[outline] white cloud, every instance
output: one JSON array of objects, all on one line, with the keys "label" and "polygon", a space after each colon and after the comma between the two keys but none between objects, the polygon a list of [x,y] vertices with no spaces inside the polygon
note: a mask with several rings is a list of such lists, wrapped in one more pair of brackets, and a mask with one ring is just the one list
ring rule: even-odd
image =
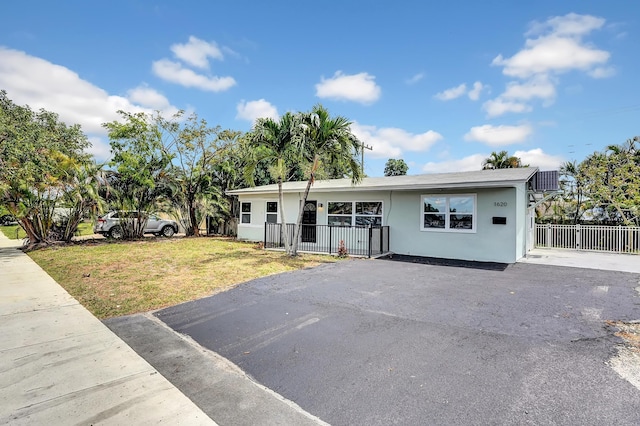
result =
[{"label": "white cloud", "polygon": [[476,81],[475,83],[474,81],[473,89],[469,90],[468,95],[469,99],[470,99],[474,101],[478,100],[482,91],[484,90],[486,86],[481,83],[480,81]]},{"label": "white cloud", "polygon": [[598,67],[588,72],[589,75],[593,78],[607,78],[612,76],[616,74],[616,71],[614,67]]},{"label": "white cloud", "polygon": [[271,118],[275,120],[279,119],[279,115],[276,107],[264,99],[261,99],[253,101],[245,101],[243,100],[238,103],[236,108],[237,112],[236,118],[249,121],[253,123],[257,118]]},{"label": "white cloud", "polygon": [[[426,173],[444,173],[481,170],[484,160],[489,157],[490,153],[476,153],[460,159],[447,160],[439,162],[428,162],[422,167],[422,171]],[[552,155],[545,153],[541,148],[537,148],[526,151],[515,151],[512,155],[520,158],[524,164],[534,167],[538,167],[542,170],[557,170],[565,160],[561,157]]]},{"label": "white cloud", "polygon": [[191,35],[187,44],[173,44],[170,48],[177,58],[192,66],[194,66],[198,68],[207,69],[209,66],[208,58],[223,60],[223,54],[221,50],[215,42],[207,42]]},{"label": "white cloud", "polygon": [[492,147],[496,147],[520,143],[526,140],[533,132],[533,128],[528,124],[524,124],[518,126],[498,125],[500,126],[487,125],[472,127],[468,133],[463,137],[467,141],[475,141],[480,142]]},{"label": "white cloud", "polygon": [[508,83],[505,92],[499,96],[502,98],[520,100],[529,100],[533,98],[538,98],[551,101],[556,97],[556,90],[555,86],[545,74],[540,76],[537,76],[523,83],[515,82]]},{"label": "white cloud", "polygon": [[373,147],[370,156],[376,158],[396,158],[401,157],[404,151],[427,151],[438,141],[442,139],[442,135],[432,130],[423,133],[417,134],[410,133],[403,129],[397,128],[378,128],[375,126],[362,125],[354,121],[351,127],[352,132],[364,143]]},{"label": "white cloud", "polygon": [[461,159],[452,160],[448,160],[440,162],[431,162],[427,163],[422,167],[422,171],[426,173],[441,173],[456,172],[473,171],[482,169],[482,162],[489,156],[486,154],[472,154],[474,155],[467,156]]},{"label": "white cloud", "polygon": [[478,100],[482,91],[487,87],[479,81],[475,81],[471,89],[467,90],[467,86],[465,82],[457,86],[443,91],[433,96],[440,100],[445,101],[452,100],[460,97],[466,94],[469,98],[474,101]]},{"label": "white cloud", "polygon": [[159,77],[167,81],[187,87],[193,87],[207,91],[218,92],[227,90],[236,85],[236,80],[232,77],[207,76],[197,73],[190,69],[186,68],[180,63],[171,61],[167,59],[163,59],[153,62],[152,68],[154,73]]},{"label": "white cloud", "polygon": [[527,164],[533,167],[538,167],[542,170],[557,170],[564,161],[564,158],[544,153],[541,147],[527,151],[516,151],[512,154],[522,160],[522,164]]},{"label": "white cloud", "polygon": [[404,81],[407,83],[405,84],[412,85],[418,82],[424,78],[425,76],[425,74],[421,72],[416,74],[410,78]]},{"label": "white cloud", "polygon": [[490,118],[509,112],[527,112],[533,109],[525,103],[537,99],[543,100],[543,106],[550,106],[555,100],[558,85],[557,76],[572,71],[581,71],[594,78],[606,78],[615,74],[615,69],[607,64],[611,56],[609,52],[601,50],[582,39],[590,33],[603,27],[605,19],[593,16],[571,13],[566,15],[553,17],[543,22],[534,22],[525,36],[528,37],[523,48],[511,57],[496,56],[491,65],[503,67],[502,74],[525,81],[521,82],[514,81],[508,84],[504,93],[492,101],[485,103],[484,107]]},{"label": "white cloud", "polygon": [[463,83],[458,86],[448,89],[444,90],[443,92],[437,93],[434,97],[440,100],[446,101],[455,99],[462,96],[466,93],[467,89],[466,85],[467,84]]},{"label": "white cloud", "polygon": [[124,110],[130,112],[153,112],[149,107],[159,109],[168,114],[176,112],[177,108],[173,106],[161,95],[150,88],[140,87],[130,90],[127,97],[111,95],[104,90],[83,79],[76,73],[67,68],[17,50],[0,47],[0,88],[6,90],[9,98],[17,104],[23,105],[27,104],[34,110],[42,108],[57,113],[62,121],[70,125],[81,124],[83,131],[91,135],[90,140],[94,145],[89,151],[95,154],[98,159],[104,160],[109,151],[108,144],[99,137],[107,134],[101,123],[120,119],[117,110]]},{"label": "white cloud", "polygon": [[487,116],[490,118],[499,116],[509,112],[518,113],[530,112],[532,109],[532,107],[526,104],[518,102],[508,101],[503,100],[500,97],[493,100],[486,101],[483,105],[483,109],[487,112]]},{"label": "white cloud", "polygon": [[587,34],[592,31],[600,28],[605,24],[605,19],[588,15],[579,15],[575,13],[570,13],[564,16],[553,17],[542,23],[535,21],[531,24],[530,29],[525,35],[528,36],[535,36],[549,32],[557,35],[573,37]]},{"label": "white cloud", "polygon": [[323,76],[320,83],[316,84],[316,96],[323,98],[327,98],[337,100],[352,101],[364,104],[371,104],[377,101],[380,97],[381,93],[381,89],[375,82],[375,77],[366,73],[362,73],[351,75],[344,74],[340,71],[337,71],[332,78],[325,79]]},{"label": "white cloud", "polygon": [[170,107],[170,101],[163,95],[154,89],[147,86],[139,86],[133,89],[132,89],[127,92],[128,98],[131,102],[140,104],[140,105],[158,110],[162,110]]},{"label": "white cloud", "polygon": [[609,52],[598,49],[582,40],[582,38],[591,32],[602,27],[606,23],[604,19],[587,15],[578,15],[573,13],[563,16],[553,17],[542,23],[534,23],[525,36],[539,36],[535,38],[528,38],[525,43],[525,47],[510,58],[505,58],[500,54],[493,60],[492,65],[503,66],[503,74],[519,78],[527,78],[537,74],[546,73],[552,73],[559,74],[574,70],[589,71],[602,66],[609,60],[610,56]]},{"label": "white cloud", "polygon": [[493,60],[492,64],[504,66],[503,73],[511,77],[526,78],[536,74],[553,72],[558,74],[574,70],[588,71],[607,62],[610,56],[608,52],[596,49],[588,45],[582,44],[580,40],[553,36],[532,40],[527,40],[525,48],[510,58],[504,58],[500,55]]}]

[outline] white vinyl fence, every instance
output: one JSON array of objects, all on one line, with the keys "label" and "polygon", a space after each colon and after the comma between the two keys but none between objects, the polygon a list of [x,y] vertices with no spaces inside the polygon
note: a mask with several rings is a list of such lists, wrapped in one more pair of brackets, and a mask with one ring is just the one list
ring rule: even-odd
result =
[{"label": "white vinyl fence", "polygon": [[562,248],[585,250],[640,254],[640,227],[584,225],[535,224],[535,247]]}]

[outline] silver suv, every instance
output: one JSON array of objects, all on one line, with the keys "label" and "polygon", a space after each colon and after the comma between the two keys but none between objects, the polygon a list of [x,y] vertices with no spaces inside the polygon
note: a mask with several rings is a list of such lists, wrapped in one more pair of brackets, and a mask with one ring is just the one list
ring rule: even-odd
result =
[{"label": "silver suv", "polygon": [[137,222],[139,216],[148,218],[143,232],[146,234],[160,235],[169,238],[178,232],[178,223],[172,220],[161,219],[157,215],[142,213],[140,214],[136,211],[112,211],[103,216],[98,218],[96,225],[94,227],[94,233],[103,235],[110,238],[118,239],[123,237],[123,230],[120,224],[120,219],[132,219]]}]

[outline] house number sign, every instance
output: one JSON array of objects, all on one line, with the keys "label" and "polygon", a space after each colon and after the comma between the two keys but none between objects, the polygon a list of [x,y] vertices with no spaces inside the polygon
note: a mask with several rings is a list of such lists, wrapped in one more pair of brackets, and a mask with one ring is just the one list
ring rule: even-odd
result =
[{"label": "house number sign", "polygon": [[505,201],[496,201],[495,203],[494,201],[494,206],[499,207],[507,207],[508,203]]}]

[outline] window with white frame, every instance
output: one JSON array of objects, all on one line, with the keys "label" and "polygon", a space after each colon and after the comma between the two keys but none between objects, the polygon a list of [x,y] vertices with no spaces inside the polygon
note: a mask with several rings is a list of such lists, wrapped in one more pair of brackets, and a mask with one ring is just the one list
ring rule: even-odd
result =
[{"label": "window with white frame", "polygon": [[335,226],[382,226],[383,206],[381,201],[342,201],[340,202],[328,202],[328,224]]},{"label": "window with white frame", "polygon": [[268,223],[278,223],[278,202],[272,201],[267,201],[266,204],[266,214],[265,221]]},{"label": "window with white frame", "polygon": [[251,213],[252,207],[251,202],[242,202],[241,205],[241,221],[239,221],[243,224],[250,224],[251,222]]},{"label": "window with white frame", "polygon": [[421,230],[428,231],[471,232],[476,232],[476,194],[466,194],[444,195],[433,195],[423,195],[421,198]]}]

